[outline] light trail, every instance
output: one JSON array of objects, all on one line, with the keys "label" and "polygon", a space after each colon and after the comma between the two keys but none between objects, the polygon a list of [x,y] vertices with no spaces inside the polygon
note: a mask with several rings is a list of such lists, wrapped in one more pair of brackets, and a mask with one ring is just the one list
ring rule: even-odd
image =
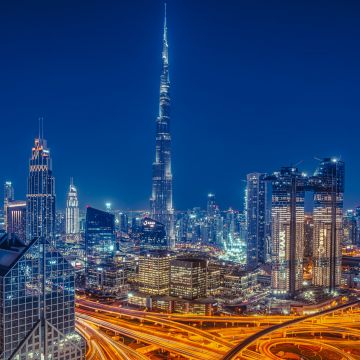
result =
[{"label": "light trail", "polygon": [[[275,332],[306,321],[321,317],[322,316],[336,312],[345,310],[351,308],[360,304],[360,300],[357,300],[350,303],[344,304],[339,305],[333,308],[321,311],[315,314],[309,315],[295,319],[287,321],[281,324],[275,325],[268,328],[260,331],[250,336],[244,340],[239,344],[233,348],[230,352],[223,357],[223,360],[230,360],[240,358],[238,359],[244,358],[242,352],[242,351],[250,346],[262,338]],[[293,340],[297,338],[291,338]],[[287,340],[288,342],[291,340]]]}]

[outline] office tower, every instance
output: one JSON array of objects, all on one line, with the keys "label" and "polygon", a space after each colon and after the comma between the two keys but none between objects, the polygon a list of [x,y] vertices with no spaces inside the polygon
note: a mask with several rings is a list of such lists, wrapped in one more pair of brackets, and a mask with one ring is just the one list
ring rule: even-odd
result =
[{"label": "office tower", "polygon": [[4,228],[6,232],[6,230],[8,226],[7,221],[7,207],[10,202],[14,201],[14,189],[11,181],[6,181],[4,185]]},{"label": "office tower", "polygon": [[161,251],[150,251],[141,253],[139,257],[138,279],[139,281],[139,291],[146,294],[151,295],[169,295],[170,279],[170,262],[175,257],[168,252],[163,250]]},{"label": "office tower", "polygon": [[52,163],[50,153],[45,139],[41,136],[35,139],[35,144],[32,150],[32,154],[29,165],[28,189],[27,196],[27,241],[31,241],[34,237],[44,237],[52,242],[54,241],[55,229],[55,180],[52,173]]},{"label": "office tower", "polygon": [[357,241],[357,229],[356,212],[353,210],[347,210],[344,215],[343,220],[343,236],[342,245],[347,246],[349,246],[356,245]]},{"label": "office tower", "polygon": [[255,269],[260,264],[264,264],[266,261],[266,246],[267,228],[266,223],[267,205],[267,190],[268,184],[266,180],[266,174],[256,173],[251,173],[247,175],[246,200],[246,213],[247,235],[247,265],[249,269]]},{"label": "office tower", "polygon": [[206,297],[207,281],[206,277],[207,273],[207,264],[206,260],[188,258],[190,259],[175,259],[170,262],[170,295],[188,300],[192,300]]},{"label": "office tower", "polygon": [[304,258],[309,259],[312,257],[313,247],[313,232],[314,226],[313,215],[311,214],[305,214],[304,219]]},{"label": "office tower", "polygon": [[271,257],[272,279],[271,283],[272,291],[275,296],[288,297],[292,297],[297,290],[301,289],[303,281],[304,228],[304,203],[305,191],[307,184],[307,179],[304,175],[299,173],[298,169],[293,167],[284,167],[279,171],[266,178],[272,182],[272,252]]},{"label": "office tower", "polygon": [[86,213],[85,245],[86,263],[86,286],[89,288],[96,288],[101,289],[105,281],[104,278],[107,268],[112,266],[114,256],[116,251],[115,240],[115,215],[90,207],[88,207]]},{"label": "office tower", "polygon": [[21,241],[26,242],[26,211],[27,205],[26,201],[13,201],[7,204],[7,210],[6,214],[7,220],[7,224],[6,231],[10,237],[17,236]]},{"label": "office tower", "polygon": [[152,195],[150,200],[151,214],[151,218],[164,224],[165,226],[169,244],[169,248],[174,248],[175,244],[174,230],[172,182],[171,157],[170,111],[170,91],[168,45],[167,35],[166,12],[166,4],[165,6],[165,15],[163,39],[162,62],[162,70],[160,80],[160,95],[159,114],[156,121],[156,147],[155,160],[153,164],[152,189]]},{"label": "office tower", "polygon": [[80,231],[79,208],[78,195],[77,190],[73,182],[73,178],[71,178],[70,183],[69,190],[67,195],[66,210],[66,236],[68,240],[76,241],[79,237]]},{"label": "office tower", "polygon": [[162,249],[166,250],[168,245],[165,228],[163,224],[150,218],[145,217],[142,222],[140,233],[140,247],[143,249],[151,249],[155,250],[157,249],[161,250]]},{"label": "office tower", "polygon": [[0,295],[2,300],[0,304],[0,356],[2,360],[13,359],[53,359],[60,360],[75,359],[85,359],[85,345],[81,337],[75,332],[75,301],[74,276],[72,268],[47,240],[40,238],[33,239],[27,246],[15,237],[8,238],[6,233],[0,240]]},{"label": "office tower", "polygon": [[120,213],[119,216],[119,230],[124,233],[128,233],[129,229],[128,219],[128,215],[125,213]]},{"label": "office tower", "polygon": [[341,247],[343,216],[344,170],[345,172],[344,162],[336,159],[325,158],[320,163],[313,177],[314,199],[314,207],[313,211],[314,217],[314,233],[313,256],[313,284],[322,287],[326,287],[331,292],[335,290],[340,284],[341,276]]}]

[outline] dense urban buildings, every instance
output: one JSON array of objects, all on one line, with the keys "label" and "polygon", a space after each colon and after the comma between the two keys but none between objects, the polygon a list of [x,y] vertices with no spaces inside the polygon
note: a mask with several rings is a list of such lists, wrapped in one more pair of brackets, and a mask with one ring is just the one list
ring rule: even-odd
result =
[{"label": "dense urban buildings", "polygon": [[170,111],[170,90],[169,67],[168,44],[167,34],[166,13],[165,14],[163,39],[162,62],[162,70],[160,80],[160,95],[159,114],[156,120],[156,145],[155,160],[153,164],[152,191],[150,203],[151,209],[151,217],[165,225],[168,241],[168,248],[174,248],[175,244],[174,231],[174,218],[172,184],[171,155]]},{"label": "dense urban buildings", "polygon": [[85,359],[85,349],[82,339],[75,331],[75,290],[73,269],[45,238],[35,238],[27,246],[16,237],[8,237],[5,233],[0,240],[0,295],[2,300],[0,308],[0,359],[57,359],[61,360],[76,359]]},{"label": "dense urban buildings", "polygon": [[39,135],[35,140],[34,146],[32,149],[32,155],[29,164],[28,191],[27,192],[27,240],[28,242],[37,237],[45,237],[53,242],[55,234],[55,180],[52,171],[52,162],[47,143],[43,136]]}]

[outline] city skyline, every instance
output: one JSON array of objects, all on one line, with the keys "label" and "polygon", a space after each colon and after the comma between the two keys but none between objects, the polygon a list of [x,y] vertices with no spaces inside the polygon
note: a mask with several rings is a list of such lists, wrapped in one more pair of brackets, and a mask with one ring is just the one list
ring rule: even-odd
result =
[{"label": "city skyline", "polygon": [[[265,15],[260,6],[225,2],[219,10],[212,1],[195,3],[174,1],[167,4],[170,22],[169,36],[171,44],[173,98],[174,168],[174,209],[184,209],[206,204],[206,193],[215,192],[221,208],[242,208],[246,174],[254,171],[271,173],[279,167],[305,160],[300,169],[312,174],[318,163],[312,158],[340,154],[347,165],[345,208],[354,207],[360,203],[360,191],[356,183],[360,170],[356,155],[357,109],[350,96],[345,96],[356,82],[356,70],[351,79],[346,76],[356,61],[358,51],[350,47],[351,40],[342,41],[342,52],[334,58],[337,48],[331,33],[322,33],[321,26],[329,25],[326,15],[336,16],[336,11],[346,16],[347,24],[340,18],[338,36],[344,39],[350,30],[354,36],[357,30],[353,21],[358,10],[357,5],[348,10],[339,5],[330,5],[323,15],[317,17],[318,25],[313,27],[319,4],[309,8],[297,4],[285,6],[278,16],[283,20],[287,14],[295,23],[286,26],[292,35],[301,30],[302,35],[292,43],[286,43],[290,35],[282,34],[280,26],[269,19],[266,23],[271,35],[264,34],[265,25],[254,31]],[[96,24],[97,35],[91,47],[88,42],[92,37],[75,26],[76,15],[68,14],[69,3],[48,8],[41,1],[42,10],[36,14],[35,19],[48,15],[55,23],[34,26],[22,11],[7,5],[6,11],[8,31],[14,26],[8,19],[22,18],[25,22],[15,34],[10,34],[4,45],[7,56],[2,60],[4,70],[14,71],[22,66],[24,86],[19,94],[6,80],[2,86],[8,85],[2,108],[2,118],[7,120],[6,128],[17,136],[17,143],[11,157],[3,157],[5,168],[2,180],[12,180],[18,200],[25,197],[26,183],[23,179],[27,172],[26,163],[33,138],[37,131],[37,117],[45,117],[45,133],[54,161],[54,175],[57,179],[57,208],[64,208],[69,177],[73,176],[78,186],[81,205],[103,206],[106,201],[112,201],[117,208],[147,208],[151,184],[151,163],[153,159],[158,76],[161,65],[162,2],[150,4],[141,1],[137,4],[111,5],[100,10],[109,22],[106,28],[103,21]],[[92,99],[99,95],[98,90],[88,91],[84,78],[90,74],[92,66],[103,65],[109,61],[110,67],[97,75],[97,84],[110,85],[106,90],[112,101],[106,103],[101,96],[94,115],[90,117]],[[31,53],[25,65],[10,61],[17,52],[6,51],[16,44],[23,50],[24,45],[18,37],[28,26],[30,30],[28,41],[38,36],[35,46],[40,46],[43,58]],[[59,14],[67,14],[76,38],[85,46],[75,51],[69,32],[62,35],[58,50],[49,42],[52,37],[38,34],[42,25],[50,28],[51,36],[62,32]],[[273,72],[276,58],[279,63],[274,71],[282,85],[276,87],[275,104],[269,105],[271,97],[265,90],[276,80],[268,77],[269,83],[258,80],[265,74],[257,72],[265,63]],[[91,163],[102,159],[111,176],[100,178],[91,174]],[[333,123],[341,110],[346,125],[337,127],[338,139],[330,142],[334,129]],[[82,25],[92,26],[96,4],[80,19]],[[293,92],[300,79],[291,66],[300,66],[300,73],[310,83]],[[146,34],[129,25],[136,16],[148,30]],[[272,38],[275,34],[279,36],[274,48],[262,43],[260,52],[255,45]],[[271,124],[273,129],[269,137],[279,131],[281,142],[264,137]],[[328,90],[318,84],[320,77],[335,81]],[[126,95],[126,86],[138,91],[137,100],[132,100]],[[52,61],[43,69],[38,68],[57,54],[62,55],[64,61]],[[84,63],[84,69],[79,65],[89,50],[95,59]],[[109,13],[119,9],[116,15],[125,17],[126,25]],[[102,112],[104,116],[101,129],[96,127],[96,120]],[[74,81],[67,77],[61,83],[60,74],[69,76],[78,71]],[[330,69],[340,71],[335,78],[326,77]],[[127,80],[126,72],[136,71],[131,84]],[[285,94],[284,85],[291,86],[294,97]],[[295,50],[305,57],[296,61],[292,58]],[[249,146],[257,146],[257,154],[249,156]],[[346,71],[337,64],[342,61],[350,61]],[[223,66],[229,54],[233,57],[228,69]],[[224,98],[224,85],[230,87],[229,99]],[[112,76],[125,79],[126,85],[119,81],[109,81]],[[56,67],[62,70],[48,78],[49,72]],[[318,72],[318,77],[311,81],[309,72]],[[54,96],[61,93],[64,97],[60,104]],[[206,39],[203,27],[210,29],[210,37]],[[219,75],[214,71],[215,61],[219,62]],[[242,16],[238,19],[230,14],[234,10]],[[203,76],[213,73],[213,83]],[[55,92],[53,96],[46,95],[48,87]],[[78,92],[75,97],[71,89],[74,83]],[[319,64],[320,60],[327,61],[322,71]],[[286,50],[278,48],[285,43],[290,47]],[[202,9],[201,18],[192,15]],[[39,77],[41,86],[36,86],[35,76]],[[255,116],[269,111],[269,117]],[[295,130],[287,118],[294,118]],[[254,127],[250,122],[259,122],[260,128]],[[213,176],[216,168],[223,176]],[[27,7],[28,15],[37,9]],[[143,111],[134,108],[141,102]],[[227,106],[234,115],[229,119]],[[148,55],[145,60],[140,58],[145,51]],[[279,102],[279,96],[284,96],[284,102]],[[320,38],[322,46],[316,51]],[[290,71],[293,77],[285,79]],[[108,113],[110,102],[113,109]],[[14,102],[19,105],[14,111]],[[190,89],[190,78],[194,83]],[[293,100],[294,109],[290,109]]]}]

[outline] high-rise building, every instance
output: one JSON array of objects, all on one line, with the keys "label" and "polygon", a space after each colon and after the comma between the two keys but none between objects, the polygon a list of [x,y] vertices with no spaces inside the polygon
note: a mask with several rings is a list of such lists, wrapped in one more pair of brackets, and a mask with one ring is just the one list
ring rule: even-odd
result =
[{"label": "high-rise building", "polygon": [[360,206],[359,206],[355,209],[355,213],[357,228],[356,245],[360,247]]},{"label": "high-rise building", "polygon": [[256,173],[251,173],[247,175],[246,202],[246,213],[247,235],[247,265],[249,269],[254,269],[260,264],[264,264],[266,260],[267,223],[267,198],[268,196],[267,191],[268,183],[266,180],[266,174]]},{"label": "high-rise building", "polygon": [[157,249],[162,250],[160,249],[166,250],[168,244],[166,235],[165,226],[161,223],[150,218],[147,217],[142,220],[142,223],[140,233],[140,247],[143,249],[150,249],[155,250]]},{"label": "high-rise building", "polygon": [[170,263],[174,256],[167,251],[163,250],[157,251],[150,251],[141,253],[139,257],[138,279],[139,283],[139,291],[146,294],[151,295],[169,295],[170,285]]},{"label": "high-rise building", "polygon": [[14,188],[11,181],[6,181],[4,185],[4,228],[6,232],[6,230],[8,226],[7,219],[7,207],[10,202],[14,201]]},{"label": "high-rise building", "polygon": [[26,243],[26,211],[27,205],[26,201],[12,201],[7,204],[7,213],[6,211],[7,222],[6,231],[11,237],[15,235],[17,237],[22,241]]},{"label": "high-rise building", "polygon": [[71,177],[69,189],[67,197],[66,210],[66,236],[68,240],[72,240],[76,241],[79,236],[80,232],[79,208],[77,188],[74,185],[73,180]]},{"label": "high-rise building", "polygon": [[170,295],[173,296],[189,300],[193,300],[206,297],[207,283],[207,261],[202,259],[188,258],[190,259],[175,259],[171,261],[170,266],[171,266],[170,273]]},{"label": "high-rise building", "polygon": [[321,287],[326,287],[330,291],[334,291],[340,285],[341,275],[341,241],[343,233],[343,204],[344,182],[344,175],[345,169],[344,162],[337,159],[325,158],[320,163],[312,179],[314,192],[314,207],[313,211],[314,217],[313,267],[313,285]]},{"label": "high-rise building", "polygon": [[308,260],[312,257],[313,249],[313,232],[314,226],[313,215],[308,213],[306,213],[304,219],[304,258],[308,259]]},{"label": "high-rise building", "polygon": [[115,225],[115,215],[88,206],[86,214],[85,244],[86,264],[86,284],[88,288],[102,288],[103,284],[106,282],[104,278],[107,269],[113,265],[114,256],[116,252]]},{"label": "high-rise building", "polygon": [[151,218],[160,222],[165,225],[169,245],[169,249],[175,247],[174,224],[173,195],[172,190],[171,150],[170,117],[170,91],[169,68],[168,46],[166,16],[166,3],[165,6],[165,16],[163,38],[162,63],[162,70],[160,80],[160,95],[159,114],[156,121],[156,145],[155,160],[153,164],[152,189],[152,195],[150,200],[151,214]]},{"label": "high-rise building", "polygon": [[352,210],[348,210],[344,213],[343,222],[343,236],[342,245],[346,246],[350,246],[358,244],[357,243],[357,228],[356,213],[355,211],[351,209]]},{"label": "high-rise building", "polygon": [[304,228],[304,205],[305,191],[307,184],[307,178],[294,167],[282,167],[280,172],[276,172],[267,179],[272,181],[272,247],[271,261],[272,275],[272,281],[271,283],[272,291],[275,296],[292,297],[297,290],[301,289],[303,281]]},{"label": "high-rise building", "polygon": [[37,237],[44,237],[54,243],[55,229],[55,180],[52,173],[52,163],[50,153],[45,139],[40,135],[35,141],[34,147],[32,149],[32,154],[29,165],[28,189],[27,194],[27,242]]},{"label": "high-rise building", "polygon": [[0,295],[2,300],[0,304],[0,358],[4,360],[11,359],[55,359],[60,360],[75,359],[85,359],[85,345],[81,337],[75,332],[75,290],[73,269],[46,239],[40,238],[34,238],[27,246],[15,237],[8,237],[6,233],[0,240]]}]

